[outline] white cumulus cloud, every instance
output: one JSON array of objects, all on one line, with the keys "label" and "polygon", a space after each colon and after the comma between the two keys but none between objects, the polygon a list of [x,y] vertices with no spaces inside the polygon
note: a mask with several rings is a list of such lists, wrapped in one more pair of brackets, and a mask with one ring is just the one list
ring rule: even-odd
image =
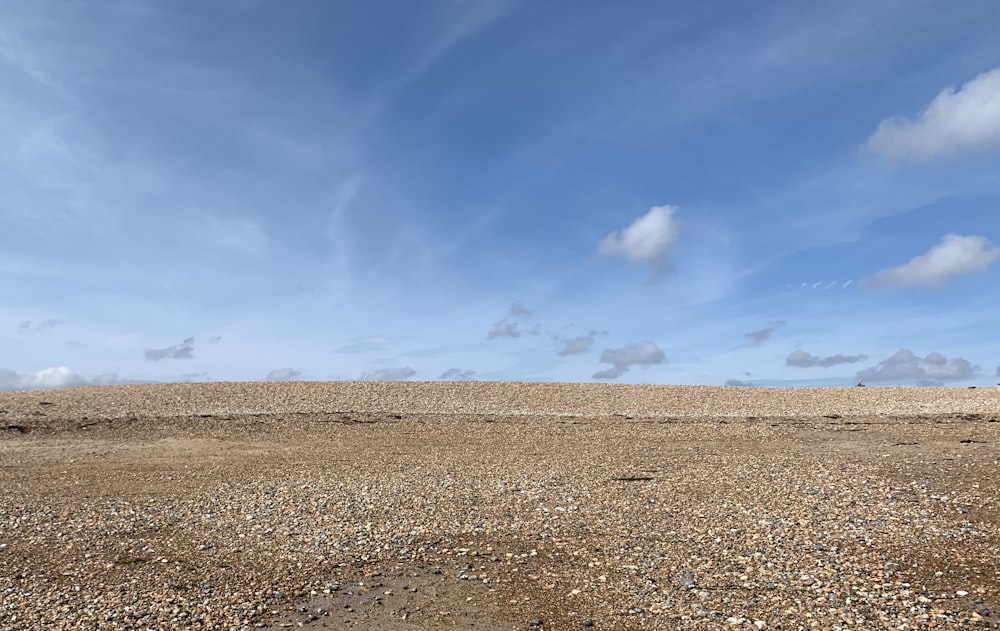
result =
[{"label": "white cumulus cloud", "polygon": [[648,366],[662,363],[666,361],[665,353],[653,342],[646,339],[637,343],[614,349],[606,349],[601,353],[600,362],[611,365],[609,368],[599,371],[593,375],[593,379],[615,379],[622,376],[633,366]]},{"label": "white cumulus cloud", "polygon": [[938,288],[943,287],[951,276],[984,270],[1000,257],[1000,248],[996,247],[986,237],[949,234],[927,252],[917,256],[901,266],[883,269],[872,276],[861,281],[861,286],[866,289],[874,289],[888,285],[924,285]]},{"label": "white cumulus cloud", "polygon": [[678,207],[672,205],[652,206],[649,211],[624,229],[611,232],[598,243],[598,253],[607,256],[620,256],[628,260],[651,264],[659,270],[665,266],[668,249],[678,236],[679,228],[673,216]]},{"label": "white cumulus cloud", "polygon": [[915,120],[894,117],[882,121],[867,142],[869,148],[891,159],[925,162],[939,157],[969,151],[979,151],[1000,146],[1000,68],[995,68],[972,79],[957,90],[950,86],[941,91]]}]

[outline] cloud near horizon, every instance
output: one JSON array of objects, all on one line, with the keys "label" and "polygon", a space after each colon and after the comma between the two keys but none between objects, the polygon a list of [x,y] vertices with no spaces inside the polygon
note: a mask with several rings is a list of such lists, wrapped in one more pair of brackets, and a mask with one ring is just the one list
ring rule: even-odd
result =
[{"label": "cloud near horizon", "polygon": [[467,380],[472,378],[476,374],[476,370],[464,370],[452,367],[445,371],[440,375],[439,379],[444,380]]},{"label": "cloud near horizon", "polygon": [[194,358],[194,347],[195,337],[189,337],[178,343],[167,347],[156,349],[146,349],[143,353],[144,358],[149,361],[159,361],[165,359],[190,359]]},{"label": "cloud near horizon", "polygon": [[293,380],[302,375],[303,371],[298,369],[290,368],[283,368],[270,371],[264,380],[271,381],[286,381]]},{"label": "cloud near horizon", "polygon": [[362,381],[404,381],[416,375],[416,371],[408,366],[394,369],[381,369],[365,372],[358,378]]},{"label": "cloud near horizon", "polygon": [[610,380],[617,379],[626,373],[633,366],[640,366],[644,367],[664,363],[666,358],[662,350],[653,342],[649,340],[643,340],[639,342],[615,349],[605,349],[600,356],[600,363],[611,364],[611,367],[597,372],[593,375],[593,379]]},{"label": "cloud near horizon", "polygon": [[978,368],[964,358],[948,358],[937,352],[929,353],[926,357],[921,358],[905,347],[876,365],[858,372],[857,376],[862,381],[874,382],[879,381],[927,380],[940,381],[957,381],[972,378],[978,373]]},{"label": "cloud near horizon", "polygon": [[938,94],[916,120],[895,117],[883,120],[867,142],[868,148],[890,159],[923,162],[967,151],[981,151],[1000,146],[1000,68],[995,68],[972,79],[957,90],[949,86]]},{"label": "cloud near horizon", "polygon": [[48,368],[33,372],[18,373],[8,369],[0,368],[0,391],[40,389],[104,385],[129,384],[146,383],[138,380],[120,379],[114,372],[90,377],[86,377],[75,370],[64,366]]},{"label": "cloud near horizon", "polygon": [[861,281],[861,287],[870,290],[892,285],[909,286],[927,286],[935,288],[943,288],[950,277],[985,270],[1000,258],[1000,249],[984,237],[946,234],[940,242],[925,253],[914,257],[905,264],[895,267],[882,269],[872,276]]},{"label": "cloud near horizon", "polygon": [[851,355],[836,354],[824,357],[814,355],[802,350],[796,350],[789,354],[785,361],[786,366],[807,368],[812,367],[819,367],[828,368],[837,365],[855,363],[867,359],[868,355],[863,354]]},{"label": "cloud near horizon", "polygon": [[612,231],[598,243],[598,253],[607,256],[620,256],[627,260],[650,264],[658,272],[663,271],[667,265],[667,256],[669,248],[675,241],[679,233],[678,225],[673,216],[679,208],[673,205],[652,206],[648,212],[635,220],[626,229]]}]

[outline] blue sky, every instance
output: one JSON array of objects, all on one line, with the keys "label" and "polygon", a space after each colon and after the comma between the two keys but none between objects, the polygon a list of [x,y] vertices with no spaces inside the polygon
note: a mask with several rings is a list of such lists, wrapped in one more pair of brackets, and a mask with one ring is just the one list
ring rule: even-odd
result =
[{"label": "blue sky", "polygon": [[775,385],[989,384],[1000,376],[1000,248],[1000,5],[993,1],[700,2],[330,1],[37,0],[0,6],[0,389],[148,381],[296,379],[469,379]]}]

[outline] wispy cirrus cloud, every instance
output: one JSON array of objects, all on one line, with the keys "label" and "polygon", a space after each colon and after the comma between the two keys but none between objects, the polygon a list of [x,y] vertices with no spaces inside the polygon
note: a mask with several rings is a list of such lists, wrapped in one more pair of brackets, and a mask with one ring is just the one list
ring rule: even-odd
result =
[{"label": "wispy cirrus cloud", "polygon": [[995,247],[986,237],[948,234],[940,242],[925,253],[914,257],[903,265],[884,269],[861,281],[861,287],[870,290],[892,285],[907,286],[927,286],[935,288],[944,287],[952,276],[966,274],[985,270],[1000,258],[1000,247]]},{"label": "wispy cirrus cloud", "polygon": [[799,285],[801,289],[818,290],[828,291],[827,290],[839,289],[843,290],[848,288],[855,283],[852,279],[845,281],[823,281],[803,282]]},{"label": "wispy cirrus cloud", "polygon": [[423,18],[420,25],[430,36],[418,46],[406,52],[406,62],[386,84],[382,85],[372,100],[365,117],[365,123],[372,123],[409,86],[418,80],[450,52],[481,30],[510,13],[519,3],[514,0],[491,1],[458,7],[451,6],[428,12]]}]

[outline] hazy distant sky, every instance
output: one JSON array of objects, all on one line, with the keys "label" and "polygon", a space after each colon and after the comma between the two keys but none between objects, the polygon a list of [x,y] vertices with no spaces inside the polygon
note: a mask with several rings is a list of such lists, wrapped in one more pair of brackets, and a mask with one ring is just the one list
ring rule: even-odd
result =
[{"label": "hazy distant sky", "polygon": [[291,379],[478,379],[768,385],[894,383],[990,384],[1000,371],[1000,4],[995,1],[843,0],[837,2],[443,1],[35,0],[0,4],[0,389],[138,381]]}]

